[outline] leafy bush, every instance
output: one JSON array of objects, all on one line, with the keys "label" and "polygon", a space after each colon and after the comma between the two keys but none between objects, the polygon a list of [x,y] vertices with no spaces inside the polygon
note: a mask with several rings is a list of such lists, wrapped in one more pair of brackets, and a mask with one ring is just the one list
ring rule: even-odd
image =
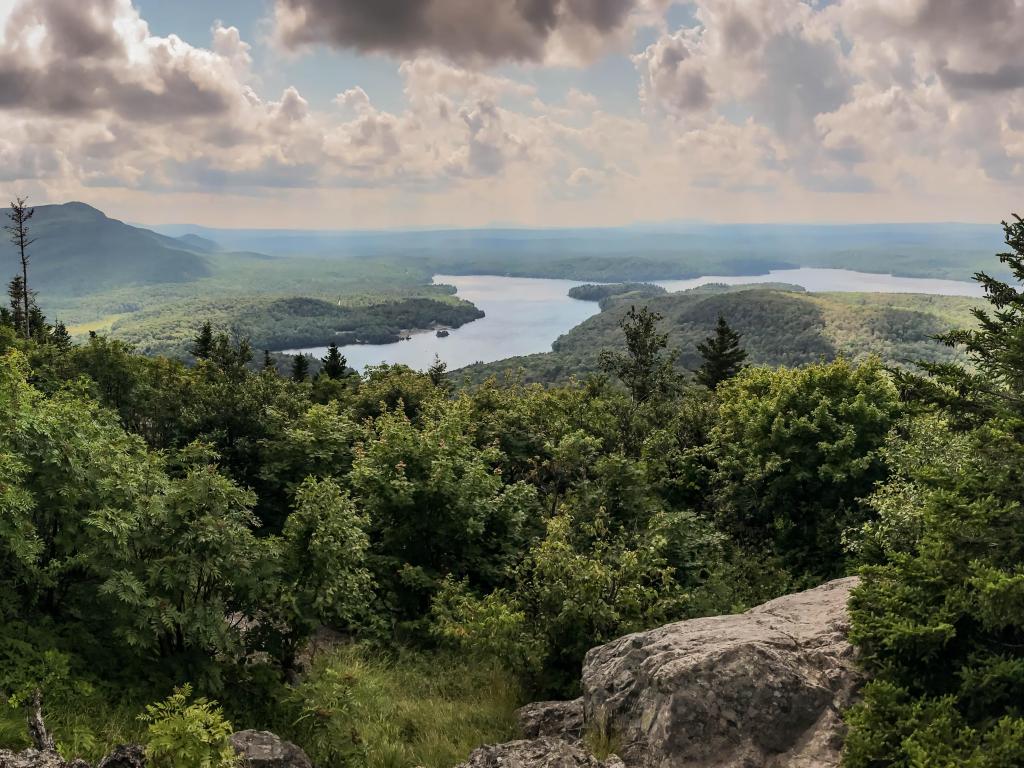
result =
[{"label": "leafy bush", "polygon": [[719,543],[712,529],[690,514],[656,516],[639,536],[610,533],[607,515],[601,512],[591,521],[579,521],[567,512],[550,519],[545,537],[532,548],[516,574],[515,588],[497,590],[479,599],[462,583],[448,581],[433,604],[435,631],[439,637],[477,658],[502,659],[527,676],[539,690],[557,694],[571,693],[577,688],[582,658],[591,647],[627,633],[693,615],[694,589],[702,583],[699,565],[692,574],[676,563],[678,536],[711,561]]},{"label": "leafy bush", "polygon": [[148,761],[156,768],[233,768],[240,762],[229,740],[233,729],[218,706],[202,697],[189,703],[192,693],[191,685],[186,684],[177,689],[164,701],[147,706],[140,719],[147,724],[146,752]]},{"label": "leafy bush", "polygon": [[867,520],[872,513],[861,501],[888,472],[881,448],[900,411],[896,390],[877,359],[855,366],[843,361],[791,369],[748,368],[721,388],[719,417],[710,439],[715,464],[717,518],[723,527],[751,546],[766,546],[791,567],[820,579],[843,573],[842,532]]}]

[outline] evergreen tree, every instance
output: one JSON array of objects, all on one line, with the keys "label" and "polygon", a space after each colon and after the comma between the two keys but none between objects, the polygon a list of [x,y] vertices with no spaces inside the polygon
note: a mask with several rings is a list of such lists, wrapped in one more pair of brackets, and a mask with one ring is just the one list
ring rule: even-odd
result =
[{"label": "evergreen tree", "polygon": [[35,240],[29,236],[28,222],[34,215],[34,209],[28,207],[26,199],[19,197],[10,203],[10,209],[7,213],[10,223],[3,227],[8,234],[10,241],[18,253],[22,272],[21,277],[21,283],[23,290],[21,296],[25,339],[31,338],[32,331],[31,324],[32,317],[30,305],[32,294],[29,287],[28,274],[29,255],[28,248]]},{"label": "evergreen tree", "polygon": [[851,726],[844,763],[851,768],[883,766],[1012,766],[1024,764],[1024,709],[1019,691],[1024,677],[1024,506],[1021,502],[1021,468],[1024,464],[1024,219],[1003,225],[1010,252],[998,255],[1018,283],[1012,286],[979,272],[990,308],[975,310],[978,328],[951,332],[942,338],[966,351],[969,363],[925,366],[931,378],[900,374],[904,398],[920,399],[920,405],[936,405],[950,437],[963,445],[951,457],[927,444],[914,448],[920,455],[906,475],[880,488],[878,531],[901,531],[894,554],[862,570],[862,582],[851,598],[852,638],[871,679],[862,701],[847,714]]},{"label": "evergreen tree", "polygon": [[447,370],[447,364],[440,359],[439,355],[435,355],[434,361],[428,369],[427,373],[434,386],[440,388],[447,390],[450,386],[446,376]]},{"label": "evergreen tree", "polygon": [[743,367],[748,353],[739,345],[741,336],[730,327],[723,316],[719,316],[714,334],[698,345],[698,350],[704,361],[695,374],[697,382],[711,390],[715,390],[723,382],[734,377]]},{"label": "evergreen tree", "polygon": [[32,297],[30,297],[29,312],[29,325],[32,337],[37,340],[42,341],[47,339],[52,329],[47,325],[45,316]]},{"label": "evergreen tree", "polygon": [[192,355],[198,360],[202,360],[209,359],[214,349],[214,336],[211,323],[207,321],[204,322],[194,340],[192,346],[189,350]]},{"label": "evergreen tree", "polygon": [[341,355],[338,346],[333,342],[329,345],[327,354],[322,360],[323,364],[322,371],[329,379],[336,380],[342,378],[345,374],[347,366],[347,361],[345,357]]},{"label": "evergreen tree", "polygon": [[264,350],[263,365],[263,369],[272,371],[276,372],[276,365],[273,359],[270,354],[269,350]]},{"label": "evergreen tree", "polygon": [[51,343],[60,349],[65,350],[72,346],[72,342],[71,337],[64,323],[57,321],[50,336]]},{"label": "evergreen tree", "polygon": [[17,275],[8,283],[8,294],[10,302],[10,315],[13,326],[18,333],[24,336],[26,332],[26,316],[24,283],[21,275]]},{"label": "evergreen tree", "polygon": [[237,376],[243,374],[253,357],[252,346],[247,338],[241,338],[234,341],[225,332],[214,335],[212,347],[208,359],[224,372]]},{"label": "evergreen tree", "polygon": [[303,382],[307,380],[309,371],[309,359],[303,354],[297,354],[293,359],[291,377],[294,382]]}]

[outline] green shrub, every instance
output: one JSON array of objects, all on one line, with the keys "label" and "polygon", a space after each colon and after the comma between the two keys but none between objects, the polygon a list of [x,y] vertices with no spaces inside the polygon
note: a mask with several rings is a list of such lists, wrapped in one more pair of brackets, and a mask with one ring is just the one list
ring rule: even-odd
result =
[{"label": "green shrub", "polygon": [[199,698],[189,703],[192,693],[191,685],[186,684],[178,688],[164,701],[148,706],[139,719],[148,724],[146,752],[150,764],[157,768],[234,768],[238,763],[238,758],[230,742],[233,727],[224,717],[220,707],[204,698]]}]

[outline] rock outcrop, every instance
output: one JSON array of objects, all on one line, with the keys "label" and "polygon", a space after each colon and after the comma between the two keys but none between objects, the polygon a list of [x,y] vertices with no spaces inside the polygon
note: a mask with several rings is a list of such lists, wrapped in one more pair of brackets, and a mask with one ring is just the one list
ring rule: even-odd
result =
[{"label": "rock outcrop", "polygon": [[135,744],[131,745],[118,745],[113,752],[105,757],[97,764],[97,768],[145,768],[146,764],[146,758],[145,749],[140,745]]},{"label": "rock outcrop", "polygon": [[18,753],[7,750],[0,750],[0,768],[67,768],[67,764],[57,752],[52,750],[39,750],[30,748]]},{"label": "rock outcrop", "polygon": [[684,621],[628,636],[591,650],[584,661],[582,701],[530,704],[519,712],[524,735],[534,740],[478,749],[464,768],[593,768],[620,763],[618,756],[601,763],[583,750],[581,734],[594,733],[600,743],[612,746],[627,768],[834,768],[838,766],[845,731],[841,713],[853,701],[861,680],[854,664],[854,649],[847,640],[848,618],[846,604],[856,579],[848,578],[775,600],[741,614]]},{"label": "rock outcrop", "polygon": [[304,751],[293,743],[285,741],[269,731],[246,730],[234,733],[231,737],[231,743],[239,757],[244,768],[313,768],[312,763]]},{"label": "rock outcrop", "polygon": [[689,768],[818,768],[838,766],[844,733],[841,712],[851,703],[860,682],[848,637],[847,599],[856,579],[833,581],[815,589],[779,598],[742,614],[685,621],[625,637],[587,653],[583,673],[585,719],[589,727],[603,728],[619,745],[619,753],[631,768],[649,768],[685,765]]},{"label": "rock outcrop", "polygon": [[571,701],[554,701],[538,702],[526,705],[517,711],[518,725],[525,739],[536,739],[549,736],[556,737],[571,743],[577,743],[582,739],[584,731],[584,707],[582,697]]},{"label": "rock outcrop", "polygon": [[622,761],[613,755],[602,762],[578,746],[555,737],[545,737],[539,739],[515,741],[499,745],[481,747],[473,752],[467,762],[460,768],[623,768]]},{"label": "rock outcrop", "polygon": [[[303,750],[290,742],[284,741],[271,732],[247,730],[231,735],[231,744],[239,756],[241,768],[313,768],[312,763]],[[18,753],[0,749],[0,768],[91,768],[84,760],[74,760],[68,763],[54,750],[27,749]],[[147,762],[144,748],[139,745],[121,745],[97,764],[97,768],[145,768]]]}]

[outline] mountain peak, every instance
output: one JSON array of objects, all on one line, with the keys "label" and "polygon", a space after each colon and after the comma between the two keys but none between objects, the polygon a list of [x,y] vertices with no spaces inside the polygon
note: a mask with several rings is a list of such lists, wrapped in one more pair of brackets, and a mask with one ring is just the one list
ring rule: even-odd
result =
[{"label": "mountain peak", "polygon": [[48,217],[63,217],[81,220],[100,220],[109,218],[102,211],[86,203],[78,201],[71,201],[66,203],[35,206],[39,214]]}]

